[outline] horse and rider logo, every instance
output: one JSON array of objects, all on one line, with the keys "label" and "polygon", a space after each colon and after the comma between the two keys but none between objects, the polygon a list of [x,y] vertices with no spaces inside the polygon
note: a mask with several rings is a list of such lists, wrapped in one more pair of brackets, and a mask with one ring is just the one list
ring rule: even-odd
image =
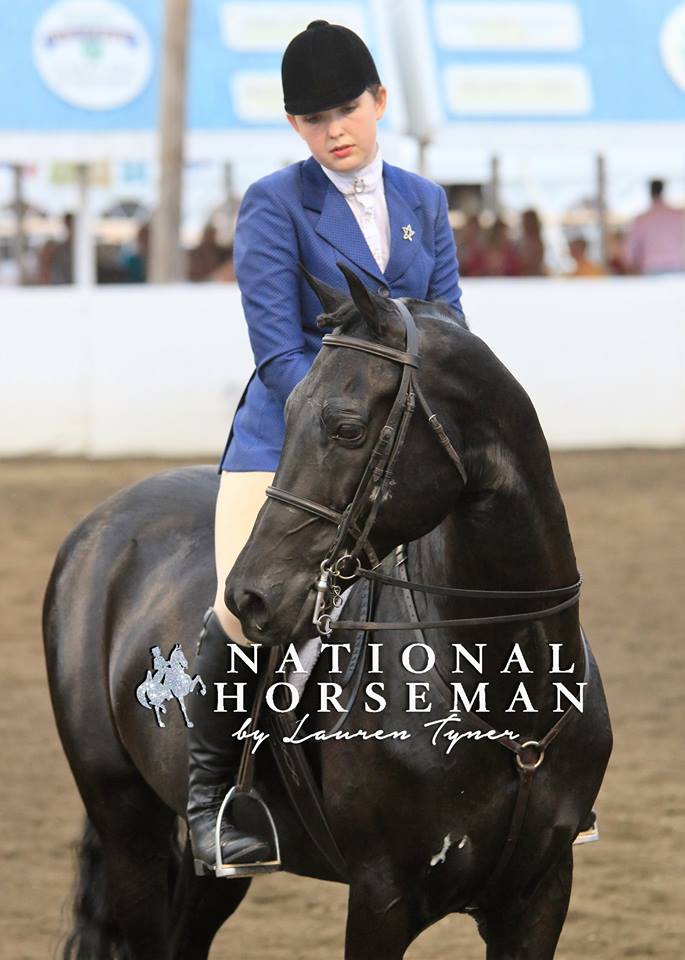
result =
[{"label": "horse and rider logo", "polygon": [[178,702],[187,727],[192,728],[193,724],[188,717],[183,698],[199,686],[201,695],[206,695],[206,687],[199,674],[192,678],[186,672],[188,662],[180,645],[176,643],[168,660],[163,655],[159,646],[151,647],[154,673],[148,669],[145,680],[136,688],[136,697],[139,703],[147,709],[154,709],[158,727],[165,727],[160,714],[168,712],[164,702],[175,698]]}]

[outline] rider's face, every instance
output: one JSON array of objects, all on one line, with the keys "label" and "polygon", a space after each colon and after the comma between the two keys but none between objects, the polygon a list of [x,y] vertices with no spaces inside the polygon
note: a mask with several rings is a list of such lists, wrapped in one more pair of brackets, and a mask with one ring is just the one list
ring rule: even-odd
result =
[{"label": "rider's face", "polygon": [[387,100],[387,90],[381,86],[376,96],[366,89],[359,97],[335,108],[314,114],[300,115],[287,115],[289,123],[307,144],[314,158],[325,167],[335,172],[348,172],[362,168],[372,161],[376,152],[376,124],[384,114]]}]

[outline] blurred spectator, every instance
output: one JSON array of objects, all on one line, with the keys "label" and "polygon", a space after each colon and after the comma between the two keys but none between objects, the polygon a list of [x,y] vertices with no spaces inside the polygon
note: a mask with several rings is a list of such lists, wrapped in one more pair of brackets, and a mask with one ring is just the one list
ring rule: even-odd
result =
[{"label": "blurred spectator", "polygon": [[188,273],[190,281],[205,281],[210,279],[212,275],[227,257],[227,250],[219,245],[216,238],[216,228],[211,224],[206,224],[199,245],[190,251]]},{"label": "blurred spectator", "polygon": [[483,276],[520,276],[522,267],[520,258],[516,248],[509,236],[509,229],[506,223],[501,219],[497,219],[489,230],[484,255],[484,263]]},{"label": "blurred spectator", "polygon": [[608,234],[607,241],[606,260],[608,272],[614,275],[624,275],[628,272],[624,257],[625,243],[625,235],[623,231],[619,229],[615,229]]},{"label": "blurred spectator", "polygon": [[71,212],[63,216],[63,224],[66,235],[64,239],[58,242],[47,240],[39,254],[39,262],[37,279],[39,283],[60,285],[73,283],[73,254],[74,232],[74,216]]},{"label": "blurred spectator", "polygon": [[542,229],[540,219],[534,208],[523,211],[521,222],[521,236],[518,246],[521,267],[520,271],[522,276],[542,276],[546,275],[544,243],[542,237]]},{"label": "blurred spectator", "polygon": [[214,282],[231,282],[236,280],[233,262],[233,247],[231,243],[225,252],[225,260],[211,275],[210,279]]},{"label": "blurred spectator", "polygon": [[463,228],[459,233],[457,240],[457,252],[461,276],[483,276],[485,268],[485,238],[478,215],[474,213],[468,217]]},{"label": "blurred spectator", "polygon": [[663,200],[664,184],[663,180],[652,180],[650,184],[651,205],[649,209],[635,219],[630,229],[626,244],[626,259],[629,269],[637,273],[648,274],[675,272],[685,270],[685,213],[667,205]]},{"label": "blurred spectator", "polygon": [[602,265],[590,259],[587,255],[588,245],[586,239],[582,236],[578,236],[568,241],[569,252],[575,262],[575,268],[568,275],[572,277],[598,277],[605,276],[606,272]]},{"label": "blurred spectator", "polygon": [[144,223],[139,227],[134,248],[122,248],[120,263],[123,274],[123,282],[134,283],[144,283],[147,279],[147,274],[150,234],[150,223]]},{"label": "blurred spectator", "polygon": [[37,265],[35,276],[31,281],[40,284],[50,284],[50,274],[52,263],[57,245],[55,240],[50,238],[46,240],[38,252]]}]

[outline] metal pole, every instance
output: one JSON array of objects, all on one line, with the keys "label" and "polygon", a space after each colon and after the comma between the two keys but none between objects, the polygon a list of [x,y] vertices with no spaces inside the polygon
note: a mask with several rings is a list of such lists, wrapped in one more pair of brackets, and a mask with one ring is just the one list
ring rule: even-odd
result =
[{"label": "metal pole", "polygon": [[25,209],[23,194],[23,171],[21,165],[13,165],[14,204],[15,218],[14,253],[17,276],[17,283],[21,286],[25,281]]},{"label": "metal pole", "polygon": [[607,188],[607,180],[606,161],[604,156],[600,154],[596,158],[596,169],[597,191],[596,200],[597,214],[600,242],[600,255],[601,263],[606,266],[608,259],[608,234],[609,230],[608,219]]},{"label": "metal pole", "polygon": [[186,85],[187,33],[190,0],[165,0],[166,17],[161,82],[159,151],[160,179],[159,200],[152,224],[150,271],[150,281],[157,283],[178,282],[185,277],[185,265],[180,236],[181,224]]},{"label": "metal pole", "polygon": [[78,164],[76,168],[76,174],[78,193],[78,208],[75,220],[72,251],[73,281],[77,286],[84,288],[92,287],[95,283],[95,270],[96,254],[90,212],[90,199],[89,168],[88,164]]}]

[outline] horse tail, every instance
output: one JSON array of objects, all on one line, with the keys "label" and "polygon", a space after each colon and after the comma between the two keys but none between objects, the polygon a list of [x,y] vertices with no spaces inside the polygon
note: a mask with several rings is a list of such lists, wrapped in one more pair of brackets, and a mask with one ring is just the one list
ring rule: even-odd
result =
[{"label": "horse tail", "polygon": [[147,709],[153,709],[148,701],[147,696],[148,687],[152,677],[150,670],[148,670],[146,678],[136,689],[136,698],[141,705]]},{"label": "horse tail", "polygon": [[130,960],[130,953],[125,944],[124,938],[111,910],[111,899],[108,895],[101,841],[91,821],[86,818],[77,854],[77,873],[73,901],[73,928],[68,937],[62,953],[62,960]]}]

